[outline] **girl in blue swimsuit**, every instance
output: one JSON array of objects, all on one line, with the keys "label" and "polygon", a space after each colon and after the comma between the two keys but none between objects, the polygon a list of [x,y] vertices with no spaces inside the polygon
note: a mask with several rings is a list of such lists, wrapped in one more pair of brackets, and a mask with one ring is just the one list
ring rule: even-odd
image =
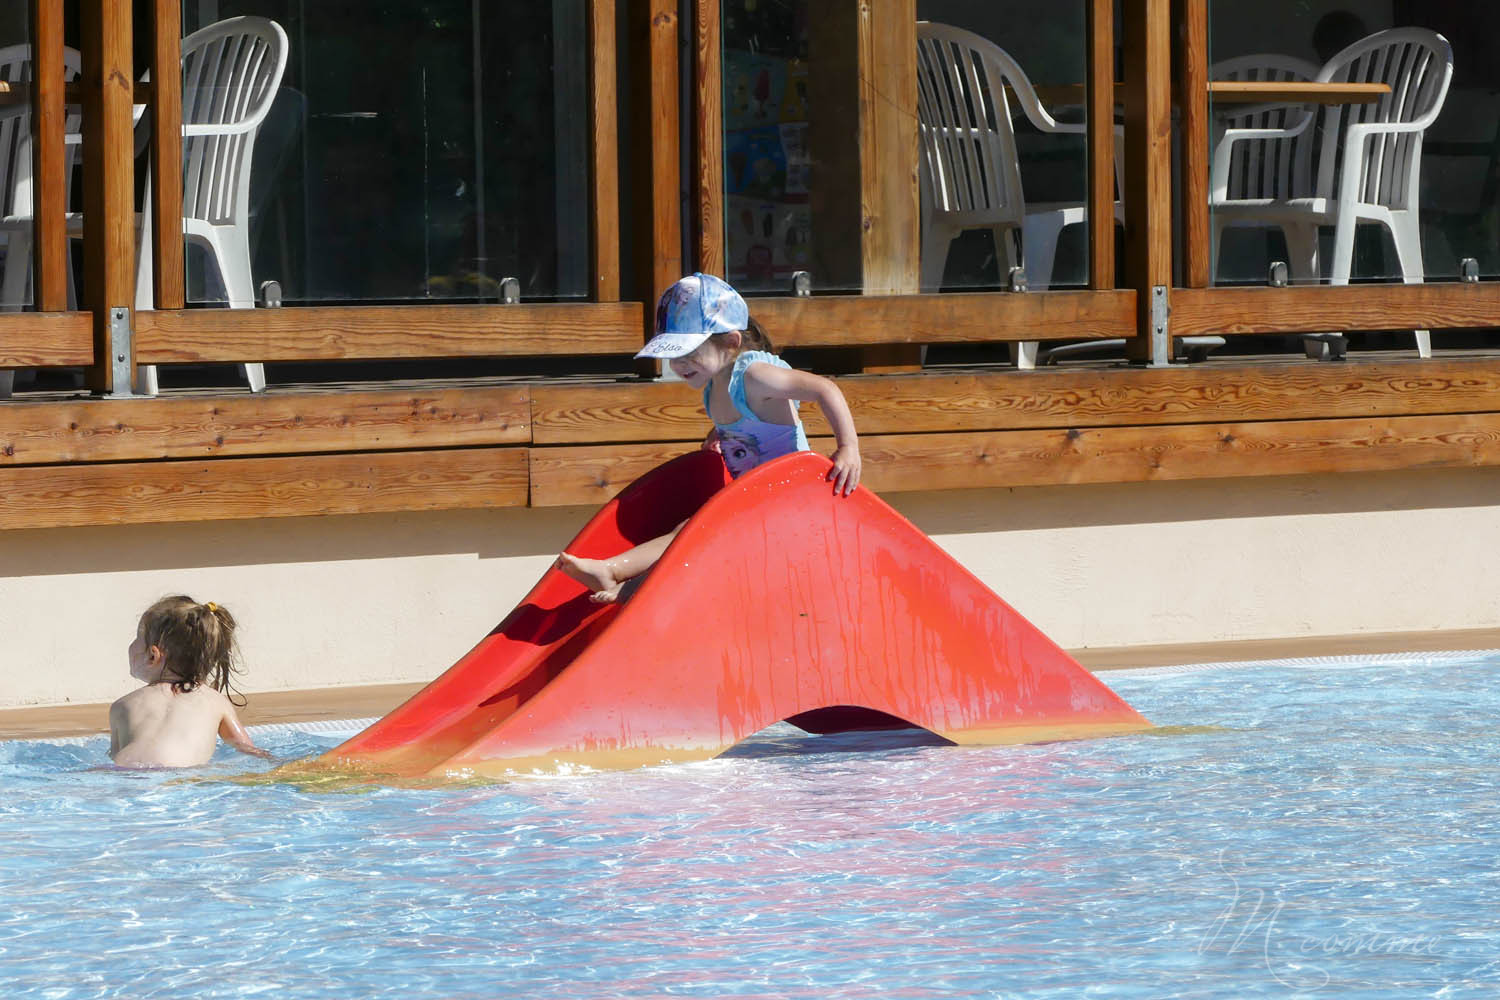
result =
[{"label": "girl in blue swimsuit", "polygon": [[[636,356],[667,359],[674,373],[703,394],[704,407],[714,426],[704,445],[720,451],[733,477],[771,459],[810,448],[796,410],[801,400],[818,402],[835,435],[836,445],[828,478],[836,495],[848,496],[860,482],[861,465],[857,436],[847,403],[837,386],[826,378],[793,369],[774,354],[765,333],[751,320],[744,299],[726,282],[699,272],[679,280],[661,296],[656,315],[655,336]],[[563,553],[555,565],[592,590],[596,603],[618,601],[623,583],[649,570],[680,529],[676,529],[607,560],[586,559]]]}]

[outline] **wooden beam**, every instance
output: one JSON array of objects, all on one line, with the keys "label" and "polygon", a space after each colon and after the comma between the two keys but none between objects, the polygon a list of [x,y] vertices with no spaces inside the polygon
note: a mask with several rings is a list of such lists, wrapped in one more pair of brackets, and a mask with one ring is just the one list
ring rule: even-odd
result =
[{"label": "wooden beam", "polygon": [[153,0],[153,33],[150,70],[154,88],[150,133],[150,181],[153,190],[152,235],[154,304],[157,309],[182,309],[185,304],[185,255],[182,214],[183,183],[182,168],[181,0]]},{"label": "wooden beam", "polygon": [[65,130],[63,0],[31,0],[30,7],[34,48],[33,75],[37,85],[33,94],[32,137],[33,165],[34,309],[45,312],[60,312],[67,309],[68,252],[65,225],[67,179],[65,165]]},{"label": "wooden beam", "polygon": [[[95,362],[88,371],[89,387],[101,394],[130,388],[115,385],[110,355],[110,313],[113,308],[134,308],[135,234],[132,98],[133,88],[131,4],[126,0],[81,0],[81,17],[83,104],[83,148],[88,150],[90,168],[83,171],[85,300],[93,315]],[[133,380],[134,360],[128,359]]]},{"label": "wooden beam", "polygon": [[631,353],[639,348],[644,308],[638,301],[589,304],[524,303],[511,305],[320,307],[246,310],[204,309],[141,312],[136,317],[137,358],[149,364],[257,360],[269,361],[607,354]]},{"label": "wooden beam", "polygon": [[[683,275],[680,188],[679,60],[677,0],[630,0],[639,91],[635,99],[639,115],[636,135],[646,154],[636,174],[636,203],[643,213],[636,216],[635,225],[642,238],[638,255],[640,297],[654,303],[658,294]],[[640,335],[645,337],[650,316],[643,314]]]},{"label": "wooden beam", "polygon": [[859,111],[858,154],[860,159],[862,288],[866,294],[895,295],[918,292],[920,271],[919,146],[917,112],[916,0],[869,0],[858,4],[859,58]]},{"label": "wooden beam", "polygon": [[1115,285],[1115,237],[1114,204],[1117,196],[1114,163],[1114,108],[1115,104],[1113,0],[1088,0],[1086,11],[1087,79],[1087,103],[1089,283],[1093,290],[1113,289]]},{"label": "wooden beam", "polygon": [[1154,289],[1161,289],[1163,299],[1172,281],[1171,230],[1171,53],[1170,0],[1124,0],[1126,109],[1125,114],[1125,162],[1126,262],[1127,284],[1137,291],[1137,335],[1127,347],[1131,359],[1167,363],[1168,357],[1152,357],[1153,333],[1157,333],[1152,320],[1155,305],[1165,308],[1169,303],[1155,301]]},{"label": "wooden beam", "polygon": [[1209,211],[1208,0],[1180,0],[1180,44],[1178,52],[1178,105],[1180,109],[1184,274],[1185,285],[1192,288],[1207,288],[1211,282],[1212,254]]},{"label": "wooden beam", "polygon": [[[938,372],[882,377],[849,376],[837,379],[862,435],[1117,426],[1163,426],[1176,424],[1492,412],[1500,407],[1500,358],[1406,360],[1317,365],[1301,360],[1232,367],[1208,365],[1099,370],[1053,369],[967,373]],[[700,397],[681,383],[653,382],[574,386],[536,386],[532,392],[532,441],[539,445],[677,441],[692,445],[707,431]],[[810,435],[830,432],[817,406],[803,406],[802,417]]]},{"label": "wooden beam", "polygon": [[1500,326],[1500,283],[1399,284],[1370,284],[1274,288],[1263,286],[1173,290],[1171,323],[1172,335],[1314,332],[1332,330],[1483,328]]},{"label": "wooden beam", "polygon": [[527,448],[515,447],[138,463],[0,468],[0,528],[10,529],[115,524],[176,522],[423,510],[495,508],[527,504]]},{"label": "wooden beam", "polygon": [[362,391],[272,391],[261,394],[175,396],[124,400],[92,399],[37,402],[12,401],[0,408],[0,465],[28,465],[360,451],[470,447],[528,443],[530,439],[530,399],[526,387],[453,387],[424,387]]},{"label": "wooden beam", "polygon": [[1128,337],[1135,334],[1135,294],[1131,290],[1109,291],[1052,291],[1023,294],[968,293],[886,296],[829,296],[752,299],[752,311],[778,346],[844,346]]},{"label": "wooden beam", "polygon": [[616,51],[616,0],[589,0],[588,21],[590,48],[591,88],[590,92],[592,261],[591,297],[597,302],[614,302],[620,299],[620,242],[617,56]]},{"label": "wooden beam", "polygon": [[0,313],[0,370],[52,366],[89,366],[94,360],[94,337],[92,317],[85,313],[41,312]]},{"label": "wooden beam", "polygon": [[[1249,423],[922,434],[861,435],[865,485],[878,493],[976,488],[1118,483],[1492,466],[1500,465],[1500,414],[1483,414]],[[695,446],[688,442],[531,449],[532,506],[600,505],[650,468]],[[811,440],[813,449],[827,454],[834,441],[822,437]]]},{"label": "wooden beam", "polygon": [[696,167],[696,267],[700,272],[725,276],[727,263],[724,224],[724,138],[721,0],[694,0],[695,97],[693,126]]}]

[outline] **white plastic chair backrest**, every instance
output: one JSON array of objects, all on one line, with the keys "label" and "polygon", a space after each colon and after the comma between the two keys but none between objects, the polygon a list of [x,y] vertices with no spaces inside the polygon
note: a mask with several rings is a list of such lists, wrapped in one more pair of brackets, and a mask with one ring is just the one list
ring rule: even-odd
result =
[{"label": "white plastic chair backrest", "polygon": [[[0,108],[0,218],[29,218],[33,217],[32,186],[33,173],[31,131],[32,114],[29,102]],[[32,82],[33,68],[30,44],[21,44],[0,48],[0,81],[13,83]],[[63,51],[64,82],[76,81],[81,71],[81,60],[78,50],[68,48]],[[81,126],[81,116],[75,108],[65,113],[64,132],[77,134]],[[70,142],[65,147],[66,184],[70,186],[73,163],[78,146]]]},{"label": "white plastic chair backrest", "polygon": [[[1287,132],[1288,136],[1234,143],[1224,197],[1231,200],[1254,199],[1282,199],[1310,196],[1310,166],[1315,134],[1308,127],[1314,112],[1308,105],[1271,104],[1250,106],[1224,114],[1225,106],[1216,107],[1216,124],[1230,133],[1245,130]],[[1217,81],[1270,82],[1311,81],[1320,68],[1308,61],[1280,54],[1262,53],[1222,60],[1209,68],[1210,79]]]},{"label": "white plastic chair backrest", "polygon": [[[1322,125],[1324,134],[1317,170],[1317,195],[1332,198],[1347,192],[1355,202],[1405,209],[1416,202],[1423,132],[1441,111],[1451,81],[1453,66],[1451,46],[1442,35],[1424,28],[1390,28],[1362,39],[1333,56],[1317,75],[1319,82],[1386,83],[1392,91],[1377,101],[1333,106],[1324,111]],[[1342,177],[1343,150],[1353,134],[1351,128],[1373,133],[1366,138],[1356,178]],[[1345,192],[1335,185],[1353,185]]]},{"label": "white plastic chair backrest", "polygon": [[956,221],[1021,224],[1025,205],[1006,84],[1010,85],[1023,109],[1035,121],[1029,102],[1044,121],[1056,125],[1037,101],[1029,80],[1014,59],[987,38],[948,25],[919,21],[917,25],[918,51],[918,111],[922,161],[930,187],[931,207],[938,213],[968,217]]},{"label": "white plastic chair backrest", "polygon": [[182,114],[184,145],[184,217],[205,220],[214,225],[243,225],[247,222],[249,174],[255,134],[273,102],[288,60],[287,34],[276,21],[244,15],[208,25],[182,40]]}]

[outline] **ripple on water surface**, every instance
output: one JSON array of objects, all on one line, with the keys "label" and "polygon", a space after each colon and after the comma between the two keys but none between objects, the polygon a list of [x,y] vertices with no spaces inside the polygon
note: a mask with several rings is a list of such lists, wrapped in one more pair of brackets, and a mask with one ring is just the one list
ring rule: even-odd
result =
[{"label": "ripple on water surface", "polygon": [[[1163,729],[1134,737],[1025,747],[955,748],[900,734],[808,738],[779,726],[716,761],[619,773],[587,773],[478,787],[313,794],[283,785],[242,786],[222,779],[267,766],[225,751],[191,775],[105,769],[107,741],[0,743],[0,960],[7,997],[524,997],[725,996],[810,997],[1126,996],[1173,997],[1495,995],[1500,911],[1495,660],[1415,661],[1343,669],[1243,668],[1175,674],[1107,673],[1104,679]],[[280,730],[261,736],[280,762],[329,749],[338,738]]]}]

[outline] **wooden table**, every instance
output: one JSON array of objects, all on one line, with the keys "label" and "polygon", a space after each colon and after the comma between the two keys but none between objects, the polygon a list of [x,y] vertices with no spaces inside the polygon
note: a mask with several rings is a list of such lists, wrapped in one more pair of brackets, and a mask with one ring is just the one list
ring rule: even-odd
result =
[{"label": "wooden table", "polygon": [[1391,93],[1390,85],[1382,83],[1322,83],[1307,81],[1210,81],[1208,85],[1209,98],[1214,102],[1228,104],[1290,104],[1313,103],[1330,105],[1352,103],[1371,103]]}]

